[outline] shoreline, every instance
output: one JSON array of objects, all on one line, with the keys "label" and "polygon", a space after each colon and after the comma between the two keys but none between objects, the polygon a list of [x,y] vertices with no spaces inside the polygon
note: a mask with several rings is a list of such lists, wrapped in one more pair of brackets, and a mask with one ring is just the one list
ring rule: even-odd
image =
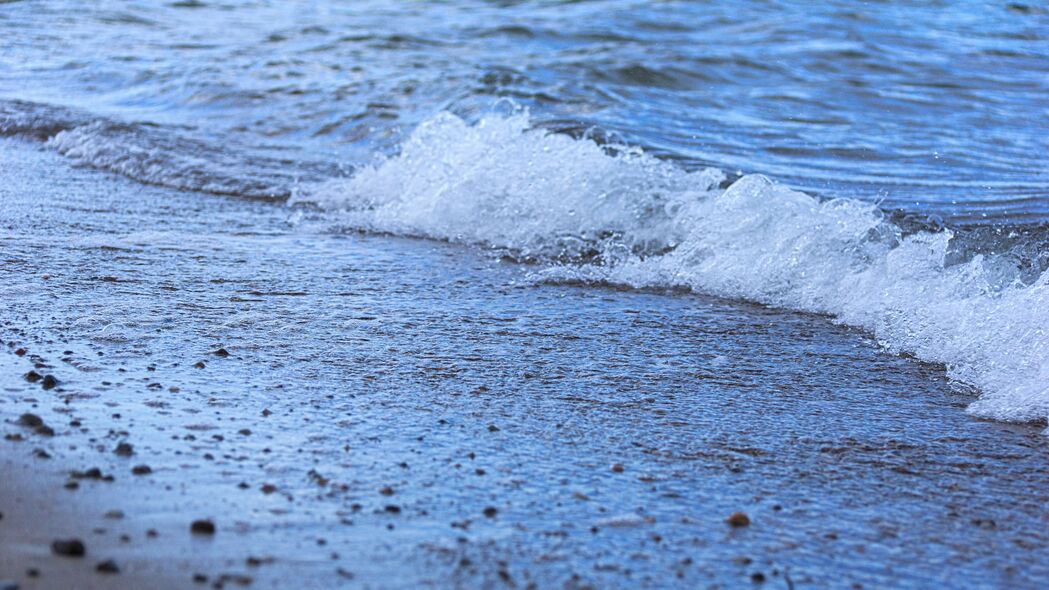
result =
[{"label": "shoreline", "polygon": [[[0,239],[8,259],[0,273],[0,294],[9,305],[0,324],[0,433],[26,439],[0,441],[5,484],[0,491],[0,577],[26,589],[67,587],[72,581],[90,588],[239,586],[250,575],[250,588],[324,587],[701,587],[710,586],[819,587],[838,584],[865,588],[951,586],[1038,588],[1049,576],[1048,443],[1037,427],[977,421],[963,412],[971,398],[953,389],[941,370],[885,353],[870,337],[820,318],[709,298],[534,284],[518,268],[457,246],[342,233],[313,218],[291,224],[283,209],[137,185],[105,174],[63,167],[59,156],[5,140],[0,198],[10,207],[13,229]],[[50,542],[74,536],[87,544],[86,558],[53,557]],[[55,431],[47,437],[17,422],[30,411]],[[210,518],[215,535],[192,534],[191,522]],[[96,564],[110,558],[121,573],[95,573]],[[114,482],[71,476],[95,468]]]}]

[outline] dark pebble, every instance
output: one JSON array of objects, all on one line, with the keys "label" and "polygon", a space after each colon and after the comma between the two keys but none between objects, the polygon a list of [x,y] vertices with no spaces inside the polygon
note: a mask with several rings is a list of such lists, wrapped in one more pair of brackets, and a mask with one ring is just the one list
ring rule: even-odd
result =
[{"label": "dark pebble", "polygon": [[139,465],[132,468],[133,475],[139,475],[137,476],[152,474],[152,469],[147,465]]},{"label": "dark pebble", "polygon": [[500,430],[496,425],[492,424],[491,424],[487,427],[489,432],[496,432]]},{"label": "dark pebble", "polygon": [[611,466],[611,471],[612,471],[616,473],[620,473],[624,472],[625,469],[623,465],[621,464],[616,463]]},{"label": "dark pebble", "polygon": [[195,368],[200,369],[204,369],[206,365],[205,364],[204,362],[200,361],[194,364],[194,366]]},{"label": "dark pebble", "polygon": [[41,385],[44,390],[49,390],[57,386],[58,382],[56,378],[51,375],[47,375],[42,378]]},{"label": "dark pebble", "polygon": [[46,425],[42,425],[35,428],[34,431],[37,435],[49,437],[53,437],[56,433],[52,427]]},{"label": "dark pebble", "polygon": [[495,507],[488,506],[483,511],[484,515],[489,518],[493,518],[497,515],[498,511]]},{"label": "dark pebble", "polygon": [[18,420],[18,425],[30,428],[35,428],[45,425],[41,417],[31,413],[23,413]]},{"label": "dark pebble", "polygon": [[52,543],[51,548],[52,552],[57,555],[69,557],[81,557],[85,555],[86,549],[83,543],[78,539],[70,539],[66,540],[57,540]]},{"label": "dark pebble", "polygon": [[134,450],[132,445],[126,442],[122,442],[117,445],[114,451],[116,455],[124,457],[129,457],[134,454]]},{"label": "dark pebble", "polygon": [[106,560],[96,565],[96,572],[108,574],[115,574],[120,572],[119,568],[115,562],[111,560]]},{"label": "dark pebble", "polygon": [[215,534],[216,530],[214,523],[209,520],[205,520],[196,520],[192,522],[190,529],[193,534],[206,535],[211,535]]},{"label": "dark pebble", "polygon": [[35,578],[39,577],[40,573],[36,568],[30,568],[26,570],[26,576],[30,578]]},{"label": "dark pebble", "polygon": [[732,514],[726,519],[726,523],[735,528],[747,527],[750,523],[749,517],[743,512],[737,512]]},{"label": "dark pebble", "polygon": [[18,356],[23,356],[26,354],[26,350],[23,348],[20,348],[16,349],[15,354]]},{"label": "dark pebble", "polygon": [[35,371],[31,370],[24,375],[24,378],[31,383],[36,382],[42,379],[42,375],[41,375]]},{"label": "dark pebble", "polygon": [[75,479],[84,479],[103,480],[106,479],[98,467],[94,467],[83,471],[75,471],[71,473],[71,477]]},{"label": "dark pebble", "polygon": [[387,505],[384,510],[388,513],[394,514],[398,514],[401,512],[401,508],[399,506],[395,505]]},{"label": "dark pebble", "polygon": [[208,577],[203,574],[197,573],[193,575],[193,582],[199,584],[204,584],[208,582]]},{"label": "dark pebble", "polygon": [[213,355],[225,358],[226,357],[230,356],[230,354],[227,350],[223,348],[220,348],[212,352]]},{"label": "dark pebble", "polygon": [[379,491],[380,494],[386,496],[390,496],[394,495],[395,492],[393,488],[389,486],[388,486],[381,488]]}]

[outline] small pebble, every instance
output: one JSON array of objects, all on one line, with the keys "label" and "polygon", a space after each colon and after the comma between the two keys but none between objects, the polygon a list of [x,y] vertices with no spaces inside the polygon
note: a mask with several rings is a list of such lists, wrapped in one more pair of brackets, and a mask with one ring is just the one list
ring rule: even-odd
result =
[{"label": "small pebble", "polygon": [[41,417],[31,413],[23,413],[18,420],[18,425],[30,428],[35,428],[45,425]]},{"label": "small pebble", "polygon": [[739,528],[748,526],[751,523],[749,518],[744,512],[735,512],[726,519],[726,523],[735,528]]},{"label": "small pebble", "polygon": [[115,562],[111,560],[106,560],[96,565],[96,572],[108,574],[115,574],[120,572],[119,568]]},{"label": "small pebble", "polygon": [[41,385],[43,389],[48,390],[52,389],[57,386],[58,382],[56,378],[51,375],[47,375],[42,378]]},{"label": "small pebble", "polygon": [[193,521],[190,528],[193,534],[206,535],[213,535],[216,531],[216,527],[212,521],[202,519]]},{"label": "small pebble", "polygon": [[124,457],[129,457],[134,454],[134,450],[132,445],[126,442],[120,442],[114,450],[114,454]]},{"label": "small pebble", "polygon": [[86,549],[82,541],[78,539],[68,539],[64,540],[56,540],[52,543],[51,548],[52,552],[57,555],[69,557],[81,557],[85,555]]}]

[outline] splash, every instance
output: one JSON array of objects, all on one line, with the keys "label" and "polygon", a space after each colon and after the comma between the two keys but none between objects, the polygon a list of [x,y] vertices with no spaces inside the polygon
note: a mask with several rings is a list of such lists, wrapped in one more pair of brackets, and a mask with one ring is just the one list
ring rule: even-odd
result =
[{"label": "splash", "polygon": [[722,190],[723,173],[711,169],[689,172],[630,148],[605,145],[533,129],[526,114],[484,118],[474,125],[444,113],[419,127],[396,155],[364,168],[351,178],[325,182],[295,200],[313,202],[331,211],[342,223],[355,228],[498,247],[518,257],[542,263],[539,275],[546,280],[594,281],[638,287],[682,287],[704,293],[832,316],[836,321],[870,331],[887,349],[945,365],[950,377],[982,392],[968,410],[974,415],[1008,421],[1037,421],[1049,415],[1049,275],[1023,281],[1014,259],[978,253],[959,262],[952,253],[952,231],[909,233],[891,222],[872,204],[848,199],[824,200],[786,188],[760,175],[746,176]]}]

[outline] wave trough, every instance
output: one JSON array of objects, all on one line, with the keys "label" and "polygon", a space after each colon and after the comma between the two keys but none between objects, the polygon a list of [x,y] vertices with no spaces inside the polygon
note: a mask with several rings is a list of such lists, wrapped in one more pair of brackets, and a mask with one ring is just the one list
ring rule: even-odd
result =
[{"label": "wave trough", "polygon": [[527,115],[489,116],[472,125],[453,115],[443,114],[420,126],[403,145],[399,154],[359,170],[354,177],[319,183],[292,201],[317,203],[348,227],[499,247],[520,258],[542,263],[540,280],[605,282],[635,287],[684,287],[693,291],[832,316],[836,321],[870,331],[889,351],[909,353],[924,361],[943,363],[952,379],[975,387],[981,395],[968,409],[973,415],[1007,421],[1043,421],[1049,416],[1049,272],[1027,278],[1014,257],[984,253],[959,259],[952,250],[952,231],[909,233],[889,220],[875,205],[850,199],[823,200],[786,188],[760,175],[745,176],[723,190],[724,174],[715,169],[688,172],[632,148],[610,146],[533,129]]}]

